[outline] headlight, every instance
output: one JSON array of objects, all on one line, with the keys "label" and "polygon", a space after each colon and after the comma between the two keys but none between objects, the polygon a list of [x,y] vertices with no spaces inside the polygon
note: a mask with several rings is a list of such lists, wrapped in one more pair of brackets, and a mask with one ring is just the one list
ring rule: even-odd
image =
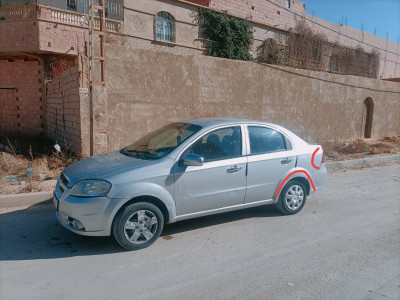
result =
[{"label": "headlight", "polygon": [[76,183],[72,188],[70,192],[70,195],[74,196],[83,197],[97,197],[106,196],[111,188],[111,183],[108,182],[103,180],[84,180]]}]

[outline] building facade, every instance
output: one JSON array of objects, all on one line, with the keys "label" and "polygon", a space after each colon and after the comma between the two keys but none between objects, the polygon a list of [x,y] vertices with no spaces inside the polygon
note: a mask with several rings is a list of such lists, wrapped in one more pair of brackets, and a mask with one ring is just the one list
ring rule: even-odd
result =
[{"label": "building facade", "polygon": [[[305,12],[305,4],[296,0],[248,0],[244,1],[214,0],[158,1],[136,0],[138,1],[125,1],[125,20],[124,33],[132,38],[131,43],[138,48],[168,51],[174,53],[184,53],[195,54],[202,50],[203,40],[199,35],[199,30],[197,16],[198,7],[206,7],[213,10],[226,13],[235,17],[248,20],[254,28],[254,40],[251,51],[254,58],[257,58],[257,54],[265,41],[272,39],[283,46],[285,46],[288,35],[295,30],[297,24],[302,21],[316,34],[323,34],[326,38],[326,43],[348,49],[361,49],[367,54],[376,53],[379,59],[378,69],[375,78],[383,79],[400,77],[400,45],[396,43],[363,31],[344,25],[337,25],[315,17]],[[164,12],[169,13],[174,21],[174,39],[168,40],[173,43],[167,47],[161,47],[153,42],[157,40],[154,24],[158,14]],[[340,70],[331,65],[331,58],[334,51],[326,51],[323,58],[325,67],[323,70],[341,74]]]},{"label": "building facade", "polygon": [[[389,79],[400,78],[400,49],[398,44],[346,26],[333,24],[306,14],[304,3],[293,0],[252,0],[240,1],[218,0],[105,0],[105,25],[103,29],[105,38],[105,55],[99,55],[99,35],[94,35],[92,45],[89,30],[89,0],[0,0],[0,103],[1,107],[0,134],[20,133],[44,134],[68,146],[76,152],[88,155],[114,149],[135,136],[127,136],[116,142],[114,133],[118,130],[110,122],[116,116],[108,111],[118,109],[113,97],[126,99],[127,95],[119,92],[127,87],[120,85],[126,75],[140,83],[144,77],[143,88],[160,89],[160,93],[149,95],[149,99],[161,99],[169,88],[169,83],[158,77],[162,70],[155,73],[151,70],[137,69],[129,65],[129,57],[139,51],[148,51],[148,56],[140,52],[143,58],[152,57],[153,68],[158,69],[157,58],[151,53],[160,53],[160,60],[182,56],[200,59],[205,52],[204,39],[199,32],[198,8],[206,8],[249,21],[255,33],[251,53],[255,59],[266,41],[274,41],[286,48],[288,37],[300,22],[304,22],[313,32],[323,34],[328,44],[350,49],[360,48],[366,53],[378,53],[379,61],[376,78]],[[103,85],[90,88],[89,67],[90,47],[94,48],[94,55],[104,60],[106,78]],[[143,97],[132,97],[135,101],[133,114],[141,121],[140,114],[147,115],[151,106]],[[341,74],[332,62],[332,53],[326,51],[323,64],[324,71]],[[188,70],[179,75],[186,76],[197,73],[191,69],[203,64],[187,64]],[[176,86],[171,92],[170,99],[185,97]],[[93,22],[94,29],[100,30],[101,19],[97,14]],[[192,116],[211,116],[211,112],[199,111],[192,107],[198,113]],[[123,55],[127,64],[121,66],[114,60]],[[95,78],[99,73],[99,66],[94,64],[92,68]],[[153,84],[149,74],[161,81],[158,86]],[[204,90],[210,89],[213,80],[197,84],[208,86]],[[268,117],[253,114],[244,117]],[[171,116],[162,121],[169,121],[175,113],[171,112]],[[146,95],[145,91],[131,91],[140,93]],[[216,96],[214,91],[208,97]],[[190,78],[182,83],[190,83]],[[221,85],[230,85],[222,81]],[[385,129],[380,129],[380,136]],[[151,63],[143,65],[150,67]]]}]

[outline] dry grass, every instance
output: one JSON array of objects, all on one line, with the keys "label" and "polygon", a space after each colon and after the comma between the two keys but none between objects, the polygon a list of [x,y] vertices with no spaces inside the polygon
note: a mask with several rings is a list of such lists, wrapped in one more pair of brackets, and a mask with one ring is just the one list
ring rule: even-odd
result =
[{"label": "dry grass", "polygon": [[4,174],[9,175],[22,176],[27,175],[27,169],[33,169],[33,174],[28,176],[38,180],[40,179],[40,174],[45,174],[48,178],[52,178],[56,179],[59,175],[62,170],[69,165],[78,160],[75,158],[71,158],[67,155],[63,153],[59,154],[54,153],[50,156],[45,156],[31,160],[26,158],[21,155],[15,155],[8,153],[4,152],[0,152],[0,172],[4,177]]},{"label": "dry grass", "polygon": [[354,141],[346,142],[327,142],[322,145],[324,149],[326,156],[328,160],[342,160],[347,159],[364,157],[369,155],[386,154],[393,154],[400,153],[400,137],[385,137],[376,141],[367,141],[358,139]]},{"label": "dry grass", "polygon": [[68,148],[65,148],[60,152],[55,151],[53,142],[45,138],[35,138],[23,136],[15,136],[17,137],[0,138],[0,194],[11,193],[33,192],[38,191],[51,189],[54,182],[58,177],[64,168],[78,160],[78,157],[68,152]]}]

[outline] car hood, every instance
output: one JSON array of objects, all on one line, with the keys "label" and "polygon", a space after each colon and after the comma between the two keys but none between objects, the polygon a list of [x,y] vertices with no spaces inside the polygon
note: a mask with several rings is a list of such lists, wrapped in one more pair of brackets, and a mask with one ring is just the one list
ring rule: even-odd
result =
[{"label": "car hood", "polygon": [[135,158],[135,157],[122,154],[120,150],[83,159],[71,165],[64,170],[64,174],[69,178],[69,187],[76,183],[77,181],[85,179],[106,179],[117,173],[121,173],[135,169],[141,168],[155,163],[157,161]]}]

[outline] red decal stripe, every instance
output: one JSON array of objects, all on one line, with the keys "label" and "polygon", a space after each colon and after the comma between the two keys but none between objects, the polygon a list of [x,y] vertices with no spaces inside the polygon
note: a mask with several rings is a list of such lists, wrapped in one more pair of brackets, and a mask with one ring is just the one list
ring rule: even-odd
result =
[{"label": "red decal stripe", "polygon": [[278,196],[280,192],[283,187],[283,186],[289,178],[293,175],[297,173],[302,173],[306,174],[307,177],[310,183],[313,190],[314,191],[316,190],[315,186],[312,180],[310,175],[304,170],[296,170],[289,174],[280,185],[277,191],[276,195]]},{"label": "red decal stripe", "polygon": [[314,168],[318,170],[321,169],[314,164],[314,159],[316,154],[319,150],[320,149],[319,147],[313,152],[312,156],[311,163]]}]

